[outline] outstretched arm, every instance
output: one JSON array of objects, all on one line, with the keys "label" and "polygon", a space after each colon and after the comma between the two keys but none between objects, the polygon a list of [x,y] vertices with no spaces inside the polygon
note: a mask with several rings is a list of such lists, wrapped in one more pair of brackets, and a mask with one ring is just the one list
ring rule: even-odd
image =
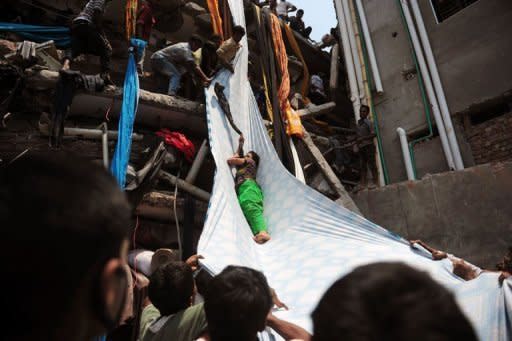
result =
[{"label": "outstretched arm", "polygon": [[311,340],[311,335],[306,330],[299,326],[294,324],[278,318],[270,313],[267,318],[267,325],[271,328],[275,330],[278,334],[286,340],[291,340],[296,339],[300,340],[307,341]]},{"label": "outstretched arm", "polygon": [[194,70],[196,74],[200,77],[203,82],[204,86],[209,86],[210,82],[211,84],[212,79],[206,76],[206,75],[203,71],[199,66],[195,66]]},{"label": "outstretched arm", "polygon": [[447,255],[445,252],[435,249],[427,244],[421,240],[411,240],[410,242],[411,246],[416,243],[420,245],[430,252],[432,255],[433,260],[439,260],[443,259],[447,257]]},{"label": "outstretched arm", "polygon": [[243,134],[240,134],[238,147],[235,153],[232,157],[228,159],[228,164],[231,166],[241,166],[245,164],[246,160],[244,156],[243,150],[243,146],[245,141]]}]

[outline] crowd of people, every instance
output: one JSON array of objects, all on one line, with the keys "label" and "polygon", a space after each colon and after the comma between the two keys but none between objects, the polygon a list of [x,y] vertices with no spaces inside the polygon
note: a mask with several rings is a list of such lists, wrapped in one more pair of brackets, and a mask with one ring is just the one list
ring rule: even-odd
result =
[{"label": "crowd of people", "polygon": [[[206,43],[199,35],[191,35],[187,42],[179,42],[165,46],[152,54],[150,60],[152,70],[155,77],[165,77],[168,81],[168,85],[158,90],[169,95],[177,95],[181,85],[183,75],[187,73],[198,79],[202,85],[208,86],[216,72],[224,68],[234,73],[232,62],[241,46],[240,41],[245,35],[245,29],[240,26],[234,26],[232,37],[223,42],[219,35],[212,35]],[[89,0],[80,14],[73,19],[71,27],[71,47],[64,56],[63,70],[69,69],[72,61],[82,54],[89,54],[99,56],[101,63],[101,76],[107,85],[113,85],[111,74],[111,64],[112,48],[104,31],[103,22],[104,13],[107,5],[111,0]],[[135,37],[148,42],[156,21],[153,11],[153,0],[144,0],[139,7],[136,20],[136,33]],[[146,48],[141,51],[137,51],[137,68],[140,75],[144,76],[149,74],[144,72]]]},{"label": "crowd of people", "polygon": [[[73,156],[60,153],[45,154],[27,153],[2,169],[0,173],[0,226],[6,227],[3,232],[4,249],[7,259],[4,265],[9,294],[4,296],[4,305],[10,308],[3,321],[10,327],[3,331],[6,340],[91,340],[116,328],[119,324],[132,281],[126,267],[128,258],[131,208],[113,177],[102,167]],[[192,256],[185,263],[160,254],[150,267],[148,293],[140,318],[139,340],[229,340],[252,341],[268,326],[286,340],[374,340],[378,339],[401,340],[477,340],[474,330],[458,306],[452,293],[424,273],[401,263],[377,263],[358,267],[334,283],[325,293],[312,313],[313,327],[311,334],[299,326],[278,318],[273,312],[276,308],[287,309],[262,272],[239,266],[229,266],[217,275],[200,284],[196,282],[201,256]],[[454,265],[454,274],[471,281],[479,275],[473,267],[459,272],[456,259],[419,241],[411,241],[411,248],[421,245],[430,251],[433,259],[451,258]],[[502,280],[512,275],[512,249],[498,265]]]}]

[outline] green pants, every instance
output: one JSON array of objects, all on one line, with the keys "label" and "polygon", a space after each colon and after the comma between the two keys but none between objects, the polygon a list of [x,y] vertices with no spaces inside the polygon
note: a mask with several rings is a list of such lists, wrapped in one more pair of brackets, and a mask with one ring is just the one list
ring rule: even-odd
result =
[{"label": "green pants", "polygon": [[249,179],[243,182],[238,189],[237,192],[239,203],[254,235],[256,235],[262,232],[267,232],[267,228],[263,214],[263,193],[256,181]]}]

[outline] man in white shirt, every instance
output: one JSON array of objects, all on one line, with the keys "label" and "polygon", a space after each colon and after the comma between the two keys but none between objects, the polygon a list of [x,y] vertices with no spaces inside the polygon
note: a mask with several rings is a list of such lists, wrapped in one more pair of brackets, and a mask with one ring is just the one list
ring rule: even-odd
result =
[{"label": "man in white shirt", "polygon": [[296,11],[298,9],[291,2],[284,0],[280,0],[277,5],[276,10],[278,17],[286,21],[288,21],[288,13]]},{"label": "man in white shirt", "polygon": [[196,63],[193,53],[194,52],[201,48],[203,43],[200,37],[193,35],[189,38],[189,42],[178,43],[167,47],[154,53],[151,58],[152,66],[153,71],[161,74],[170,78],[168,90],[168,95],[172,96],[176,95],[180,87],[181,79],[182,75],[187,71],[191,71],[198,75],[205,86],[208,86],[211,81],[211,79],[205,75],[201,68]]}]

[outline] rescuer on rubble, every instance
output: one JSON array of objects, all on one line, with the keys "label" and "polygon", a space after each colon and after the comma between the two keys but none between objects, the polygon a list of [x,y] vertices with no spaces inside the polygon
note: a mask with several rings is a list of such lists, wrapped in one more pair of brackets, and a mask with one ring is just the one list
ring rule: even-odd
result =
[{"label": "rescuer on rubble", "polygon": [[229,39],[222,43],[222,44],[217,51],[217,55],[220,63],[227,69],[232,73],[234,73],[233,61],[236,56],[238,52],[242,46],[240,42],[246,33],[245,29],[241,26],[234,26],[233,29],[233,36]]},{"label": "rescuer on rubble", "polygon": [[82,54],[92,54],[100,57],[101,67],[101,75],[107,85],[113,85],[110,75],[110,65],[112,49],[108,39],[103,29],[103,17],[107,3],[112,0],[90,0],[79,15],[73,21],[71,27],[71,51],[67,51],[64,61],[63,70],[69,69],[71,61]]},{"label": "rescuer on rubble", "polygon": [[203,43],[202,38],[196,35],[192,35],[187,42],[177,43],[164,48],[154,53],[151,58],[153,71],[169,77],[168,95],[175,96],[180,88],[182,75],[188,71],[194,72],[202,81],[205,86],[208,86],[211,82],[211,80],[196,63],[193,53],[202,47]]},{"label": "rescuer on rubble", "polygon": [[358,150],[361,162],[361,183],[363,187],[367,186],[368,179],[367,178],[368,168],[370,168],[372,175],[373,187],[377,186],[378,177],[378,173],[376,165],[376,161],[375,148],[373,144],[373,138],[377,135],[374,133],[373,122],[368,119],[369,111],[369,107],[363,104],[360,109],[360,118],[357,125],[358,141],[359,141]]}]

